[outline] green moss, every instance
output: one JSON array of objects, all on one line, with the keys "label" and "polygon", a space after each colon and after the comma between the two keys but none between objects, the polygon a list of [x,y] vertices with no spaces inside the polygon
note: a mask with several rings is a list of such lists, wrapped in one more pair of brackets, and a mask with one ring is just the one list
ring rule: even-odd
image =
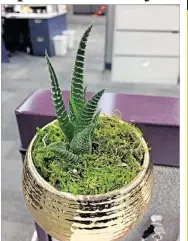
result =
[{"label": "green moss", "polygon": [[65,142],[64,136],[57,122],[42,130],[38,128],[37,132],[38,134],[33,146],[32,155],[35,165],[38,171],[43,178],[57,189],[65,192],[69,192],[75,195],[88,195],[103,194],[107,192],[115,190],[127,185],[131,181],[133,180],[142,168],[142,164],[144,155],[144,149],[140,141],[141,131],[134,126],[124,122],[125,123],[120,122],[120,118],[114,115],[113,117],[101,116],[98,120],[93,134],[92,155],[81,155],[76,163],[69,163],[65,160],[60,159],[52,152],[46,152],[45,146],[56,141],[61,141]]}]

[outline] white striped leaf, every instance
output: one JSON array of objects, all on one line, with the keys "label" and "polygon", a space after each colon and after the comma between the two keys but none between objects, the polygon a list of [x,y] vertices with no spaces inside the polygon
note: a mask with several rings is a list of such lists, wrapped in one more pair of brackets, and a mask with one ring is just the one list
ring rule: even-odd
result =
[{"label": "white striped leaf", "polygon": [[104,90],[102,90],[100,91],[91,97],[91,99],[85,103],[81,112],[79,116],[79,118],[77,124],[75,128],[75,133],[77,133],[81,131],[86,128],[86,127],[92,123],[99,101],[101,97],[104,92]]},{"label": "white striped leaf", "polygon": [[[75,63],[73,69],[71,87],[71,94],[70,92],[71,105],[73,105],[74,104],[77,111],[79,113],[82,109],[85,102],[85,97],[83,84],[84,68],[85,55],[88,37],[93,25],[92,23],[83,35],[79,44],[78,51],[77,51]],[[76,117],[71,115],[75,114],[71,112],[70,115],[71,120],[75,118]]]},{"label": "white striped leaf", "polygon": [[59,122],[60,127],[65,135],[66,139],[70,142],[72,140],[74,132],[74,128],[72,124],[69,119],[69,117],[65,108],[61,90],[59,85],[58,80],[52,65],[46,52],[46,58],[49,71],[50,78],[51,82],[51,90],[52,100],[55,112],[56,112],[56,115]]},{"label": "white striped leaf", "polygon": [[61,142],[55,142],[51,144],[46,147],[47,152],[48,151],[51,151],[55,153],[55,154],[58,158],[62,158],[64,160],[68,162],[74,163],[78,160],[78,156],[67,150],[66,149],[65,143]]},{"label": "white striped leaf", "polygon": [[87,84],[84,89],[84,105],[86,103],[87,99],[86,95],[87,93]]},{"label": "white striped leaf", "polygon": [[74,135],[74,136],[70,144],[70,151],[77,155],[86,154],[91,154],[92,150],[92,147],[91,134],[93,130],[94,126],[94,124],[88,125],[85,129],[78,133]]}]

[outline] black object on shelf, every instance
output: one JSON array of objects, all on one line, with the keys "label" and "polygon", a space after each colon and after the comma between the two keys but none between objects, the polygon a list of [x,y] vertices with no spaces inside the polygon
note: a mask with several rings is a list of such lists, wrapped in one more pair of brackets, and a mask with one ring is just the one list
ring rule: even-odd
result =
[{"label": "black object on shelf", "polygon": [[30,6],[30,7],[33,11],[35,13],[39,12],[37,11],[40,10],[41,12],[45,11],[46,12],[47,11],[47,7],[45,6]]},{"label": "black object on shelf", "polygon": [[14,10],[13,6],[9,6],[5,8],[5,12],[8,13],[13,13],[14,11]]},{"label": "black object on shelf", "polygon": [[27,52],[28,47],[30,50],[31,55],[32,53],[32,47],[30,39],[29,23],[28,19],[15,19],[10,19],[6,18],[4,19],[3,32],[3,37],[6,48],[8,52],[13,53],[16,51],[20,51]]}]

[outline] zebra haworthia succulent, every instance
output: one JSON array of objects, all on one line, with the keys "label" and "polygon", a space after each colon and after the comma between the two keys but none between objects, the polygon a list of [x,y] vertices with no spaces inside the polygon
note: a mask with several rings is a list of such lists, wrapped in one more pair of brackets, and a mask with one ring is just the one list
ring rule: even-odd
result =
[{"label": "zebra haworthia succulent", "polygon": [[76,161],[79,154],[91,154],[92,150],[92,135],[95,125],[101,111],[96,112],[100,98],[104,92],[104,90],[102,90],[92,96],[90,100],[86,100],[86,88],[83,83],[84,69],[85,54],[87,43],[88,38],[93,25],[92,23],[82,36],[78,49],[72,75],[71,88],[69,102],[69,111],[66,110],[62,94],[56,74],[47,54],[46,55],[47,62],[51,84],[51,92],[53,105],[54,107],[59,125],[65,136],[68,145],[59,142],[53,143],[46,147],[49,150],[53,151],[57,155],[69,161]]}]

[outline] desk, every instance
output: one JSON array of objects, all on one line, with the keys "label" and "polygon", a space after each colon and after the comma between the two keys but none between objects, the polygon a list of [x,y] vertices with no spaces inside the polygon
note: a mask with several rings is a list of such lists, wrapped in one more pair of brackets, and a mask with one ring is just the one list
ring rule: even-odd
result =
[{"label": "desk", "polygon": [[[27,47],[31,47],[33,55],[40,56],[44,56],[45,50],[46,48],[49,56],[54,56],[53,37],[57,35],[61,35],[63,31],[67,29],[66,15],[67,11],[62,13],[45,13],[41,14],[33,13],[8,13],[4,15],[5,21],[5,39],[6,45],[11,43],[11,47],[14,48],[14,46],[18,45],[18,40],[20,40],[19,29],[21,32],[22,36],[24,30],[24,42]],[[12,32],[9,30],[11,29],[7,26],[11,26]],[[17,28],[17,26],[22,26],[21,28]],[[7,47],[10,48],[10,46]]]},{"label": "desk", "polygon": [[67,13],[65,10],[64,12],[58,13],[55,12],[51,13],[10,13],[4,14],[5,19],[6,18],[13,19],[48,19],[59,16],[63,15]]}]

